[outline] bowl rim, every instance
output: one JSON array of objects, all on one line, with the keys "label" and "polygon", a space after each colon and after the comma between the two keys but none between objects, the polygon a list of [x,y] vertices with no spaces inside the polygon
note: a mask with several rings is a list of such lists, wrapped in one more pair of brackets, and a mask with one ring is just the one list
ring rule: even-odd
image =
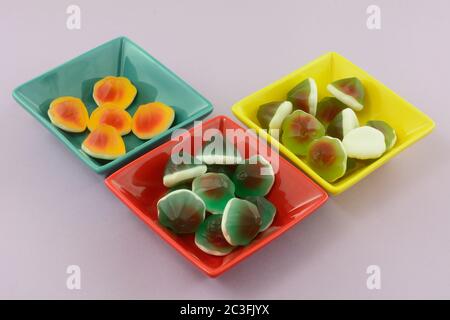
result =
[{"label": "bowl rim", "polygon": [[[213,111],[213,104],[195,89],[187,82],[181,78],[140,46],[126,36],[119,36],[94,47],[60,64],[21,84],[12,90],[12,96],[16,101],[22,107],[49,130],[55,136],[62,141],[64,145],[86,164],[91,169],[98,174],[102,174],[120,166],[129,161],[129,159],[134,157],[153,145],[158,143],[173,131],[186,126],[198,119],[205,117]],[[204,101],[205,107],[200,110],[190,117],[149,140],[142,140],[142,143],[130,150],[120,157],[102,164],[98,164],[87,159],[88,155],[81,154],[81,149],[74,146],[72,142],[57,128],[47,119],[33,108],[34,103],[31,102],[28,97],[24,95],[20,92],[22,88],[53,73],[78,60],[107,45],[121,40],[121,46],[127,43],[133,46],[140,52],[155,63],[158,67],[178,81],[182,82],[190,92]]]},{"label": "bowl rim", "polygon": [[[335,51],[330,51],[320,56],[304,65],[285,75],[266,86],[253,92],[236,102],[231,108],[232,113],[246,126],[256,130],[257,134],[278,148],[280,152],[301,169],[310,177],[326,190],[332,194],[337,195],[345,191],[394,157],[408,147],[432,132],[435,127],[435,123],[431,118],[369,73]],[[256,123],[246,116],[242,110],[247,102],[256,95],[273,89],[286,81],[295,77],[306,69],[319,62],[330,57],[339,57],[365,73],[369,78],[380,86],[384,91],[388,91],[405,102],[412,111],[420,114],[425,123],[415,135],[387,152],[370,164],[366,166],[361,170],[341,180],[338,185],[329,182],[320,176],[303,160],[292,152],[280,142],[271,136]]]},{"label": "bowl rim", "polygon": [[[314,181],[286,159],[280,155],[281,161],[286,165],[296,171],[313,187],[315,187],[320,194],[320,196],[313,200],[308,208],[301,217],[292,220],[268,235],[263,239],[247,250],[244,250],[233,260],[216,268],[210,267],[201,261],[195,258],[174,239],[169,236],[166,232],[163,232],[163,227],[146,216],[140,208],[129,201],[127,196],[121,192],[114,184],[115,177],[124,171],[131,168],[141,161],[143,157],[150,153],[160,153],[170,141],[170,140],[147,152],[139,157],[116,171],[104,179],[104,183],[113,194],[132,211],[132,213],[144,221],[147,225],[185,258],[200,269],[206,274],[211,277],[217,277],[260,249],[267,245],[275,239],[314,212],[328,200],[328,194]],[[207,125],[212,122],[219,120],[225,120],[230,122],[239,127],[242,127],[229,117],[224,115],[217,115],[188,130],[189,133],[197,127]],[[255,136],[255,139],[262,139],[258,136]],[[263,140],[261,141],[267,144],[267,141]],[[180,135],[187,134],[186,132]]]}]

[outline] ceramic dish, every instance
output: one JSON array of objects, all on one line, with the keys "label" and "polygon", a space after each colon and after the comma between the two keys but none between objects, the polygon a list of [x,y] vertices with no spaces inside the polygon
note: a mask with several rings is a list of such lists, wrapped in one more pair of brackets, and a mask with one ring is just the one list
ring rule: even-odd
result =
[{"label": "ceramic dish", "polygon": [[[156,233],[191,262],[210,276],[214,277],[221,274],[270,242],[282,234],[313,212],[327,200],[327,193],[303,173],[276,152],[271,153],[271,159],[278,159],[278,163],[274,168],[276,173],[274,185],[267,197],[277,207],[277,214],[271,227],[258,235],[248,246],[235,249],[231,254],[220,257],[207,254],[200,250],[195,244],[193,235],[176,235],[158,223],[156,205],[158,201],[168,190],[163,184],[163,174],[165,166],[174,147],[182,140],[191,142],[194,130],[218,129],[222,134],[227,130],[245,130],[230,119],[224,116],[218,116],[184,133],[175,140],[171,140],[145,154],[129,164],[110,175],[105,181],[110,190]],[[266,141],[253,134],[247,137],[244,143],[234,143],[245,158],[255,154],[267,147]],[[192,154],[197,149],[192,141]],[[293,247],[286,250],[296,250]]]},{"label": "ceramic dish", "polygon": [[[208,115],[213,109],[211,103],[202,96],[185,82],[155,59],[145,51],[127,38],[120,37],[97,47],[71,60],[16,88],[13,93],[13,97],[29,112],[48,129],[79,158],[97,173],[108,173],[135,158],[144,152],[160,144],[168,138],[172,132]],[[132,116],[139,105],[145,103],[153,101],[161,101],[174,108],[176,113],[174,122],[170,129],[149,140],[140,140],[131,133],[124,137],[127,153],[111,162],[92,158],[81,150],[81,144],[87,135],[88,130],[81,134],[64,132],[53,125],[47,114],[50,102],[60,96],[74,96],[82,99],[87,107],[90,114],[96,107],[92,95],[94,83],[107,75],[122,76],[128,77],[137,88],[138,92],[134,101],[127,110]]]},{"label": "ceramic dish", "polygon": [[[248,96],[237,103],[232,108],[232,112],[247,126],[254,129],[263,137],[278,147],[282,154],[299,167],[330,193],[338,194],[346,190],[392,158],[403,150],[431,132],[435,125],[429,117],[363,70],[337,53],[330,52],[266,87]],[[383,120],[390,124],[396,131],[398,139],[396,145],[381,157],[371,163],[332,183],[326,181],[310,168],[306,162],[262,130],[256,116],[259,105],[267,102],[286,99],[287,92],[307,77],[315,78],[317,84],[319,99],[331,95],[326,89],[327,84],[339,79],[350,77],[358,77],[364,85],[366,93],[366,100],[364,110],[357,112],[359,123],[363,124],[370,120]]]}]

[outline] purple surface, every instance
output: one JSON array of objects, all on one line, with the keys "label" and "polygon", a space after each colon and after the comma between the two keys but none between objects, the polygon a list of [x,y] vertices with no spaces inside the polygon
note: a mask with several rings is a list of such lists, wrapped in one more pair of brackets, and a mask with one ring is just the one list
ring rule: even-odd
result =
[{"label": "purple surface", "polygon": [[[0,29],[2,33],[0,112],[0,126],[4,137],[0,169],[3,182],[0,188],[0,298],[211,298],[215,299],[260,298],[450,298],[450,222],[447,181],[450,177],[448,82],[450,47],[448,41],[450,1],[375,1],[381,7],[382,29],[374,32],[366,28],[366,9],[373,1],[192,1],[125,1],[112,4],[108,1],[75,1],[82,9],[82,30],[70,31],[66,28],[66,1],[0,1]],[[17,85],[93,47],[120,35],[127,35],[195,87],[216,105],[214,113],[231,115],[230,107],[236,101],[328,51],[337,51],[363,68],[432,117],[438,124],[434,132],[340,196],[334,197],[318,211],[279,239],[218,279],[207,278],[162,241],[132,214],[106,189],[101,178],[86,167],[11,98],[11,92]],[[67,290],[66,285],[66,266],[74,264],[82,267],[81,290]],[[366,267],[373,264],[381,266],[382,290],[367,290],[366,285]]]}]

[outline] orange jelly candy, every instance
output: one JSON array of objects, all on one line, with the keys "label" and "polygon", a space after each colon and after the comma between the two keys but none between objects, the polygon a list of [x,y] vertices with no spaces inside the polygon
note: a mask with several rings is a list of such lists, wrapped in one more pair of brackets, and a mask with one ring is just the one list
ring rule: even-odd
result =
[{"label": "orange jelly candy", "polygon": [[117,158],[125,154],[126,152],[125,144],[121,136],[115,128],[109,125],[104,124],[100,124],[97,128],[90,133],[83,142],[81,147],[84,152],[91,156],[95,158],[101,159],[110,160]]},{"label": "orange jelly candy", "polygon": [[136,87],[132,84],[130,80],[124,77],[118,77],[108,76],[95,83],[93,91],[93,98],[99,107],[100,106],[106,103],[114,103],[118,108],[126,109],[133,101],[137,93]]},{"label": "orange jelly candy", "polygon": [[91,115],[88,124],[88,129],[91,131],[95,130],[100,124],[106,124],[112,126],[117,130],[120,135],[124,135],[128,134],[131,130],[131,125],[132,119],[129,113],[122,109],[117,107],[111,103],[107,103],[99,107],[94,110]]},{"label": "orange jelly candy", "polygon": [[69,96],[65,96],[54,99],[50,104],[48,111],[48,115],[52,123],[59,128],[65,131],[70,132],[81,132],[85,131],[87,124],[89,118],[87,109],[81,99]]},{"label": "orange jelly candy", "polygon": [[163,132],[169,128],[172,124],[174,120],[175,114],[174,110],[170,107],[160,102],[154,102],[139,106],[133,117],[132,126],[132,130],[135,135],[141,139],[149,139]]}]

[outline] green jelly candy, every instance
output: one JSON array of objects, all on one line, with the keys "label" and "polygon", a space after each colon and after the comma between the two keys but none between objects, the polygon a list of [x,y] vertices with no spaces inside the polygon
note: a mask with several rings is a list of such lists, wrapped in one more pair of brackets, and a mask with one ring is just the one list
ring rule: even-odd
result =
[{"label": "green jelly candy", "polygon": [[188,182],[184,182],[180,184],[178,184],[174,186],[169,188],[168,193],[178,190],[186,189],[187,190],[192,191],[192,182],[190,181]]},{"label": "green jelly candy", "polygon": [[325,134],[325,128],[315,117],[301,110],[296,110],[283,121],[282,130],[281,142],[291,151],[295,154],[302,156],[306,155],[307,149],[310,143],[314,140],[321,137]]},{"label": "green jelly candy", "polygon": [[383,121],[379,120],[370,120],[372,121],[368,121],[366,125],[374,128],[380,131],[384,134],[386,146],[386,150],[388,150],[392,148],[395,144],[397,140],[397,138],[395,130],[387,123]]},{"label": "green jelly candy", "polygon": [[218,256],[223,256],[228,254],[233,251],[234,247],[228,243],[223,234],[221,227],[222,220],[223,214],[216,214],[208,216],[203,222],[197,230],[195,234],[195,243],[199,249],[211,255]]},{"label": "green jelly candy", "polygon": [[287,95],[287,99],[293,104],[294,109],[299,109],[309,113],[314,116],[316,112],[318,98],[318,94],[317,87],[315,80],[311,78],[308,78],[303,81],[290,90]]},{"label": "green jelly candy", "polygon": [[348,157],[347,158],[347,166],[345,176],[351,175],[354,172],[369,164],[371,163],[368,163],[372,160],[361,160]]},{"label": "green jelly candy", "polygon": [[319,103],[317,107],[316,117],[324,126],[328,126],[337,115],[339,113],[347,107],[347,106],[334,97],[324,97]]},{"label": "green jelly candy", "polygon": [[274,218],[276,214],[276,208],[270,201],[263,197],[257,196],[249,196],[245,198],[245,199],[256,205],[260,214],[262,222],[261,226],[260,231],[261,232],[267,229],[273,222]]},{"label": "green jelly candy", "polygon": [[337,138],[341,140],[344,138],[347,133],[356,128],[359,127],[359,122],[355,113],[351,108],[346,108],[339,113],[333,120],[329,125],[325,133],[329,136]]},{"label": "green jelly candy", "polygon": [[224,236],[228,243],[234,246],[245,245],[249,244],[256,236],[259,232],[262,224],[262,220],[257,207],[252,203],[246,200],[234,198],[227,203],[222,219],[221,228]]},{"label": "green jelly candy", "polygon": [[278,101],[276,102],[271,102],[261,105],[257,113],[257,117],[263,129],[268,129],[270,135],[274,136],[278,139],[282,123],[285,118],[292,112],[293,108],[291,101]]},{"label": "green jelly candy", "polygon": [[341,141],[336,138],[325,136],[318,139],[311,143],[308,149],[307,162],[312,169],[323,178],[329,182],[334,182],[345,174],[347,165],[347,154]]},{"label": "green jelly candy", "polygon": [[237,166],[236,170],[233,177],[233,181],[236,187],[235,194],[240,197],[253,196],[264,196],[269,193],[274,183],[275,177],[273,169],[270,163],[263,157],[259,155],[255,155],[246,160],[245,162]]},{"label": "green jelly candy", "polygon": [[356,111],[362,110],[364,106],[364,99],[365,93],[364,88],[360,80],[355,77],[342,79],[335,81],[327,86],[327,90],[334,96],[343,103],[351,108]]},{"label": "green jelly candy", "polygon": [[203,163],[209,165],[217,164],[222,165],[228,165],[237,164],[242,161],[242,157],[239,151],[235,147],[235,146],[228,141],[222,135],[218,134],[213,136],[211,141],[205,144],[197,153],[195,157],[198,162]]},{"label": "green jelly candy", "polygon": [[203,175],[194,179],[192,184],[192,188],[193,192],[199,196],[204,202],[206,206],[206,210],[214,214],[218,214],[222,213],[227,203],[230,199],[234,197],[235,191],[235,186],[233,182],[225,174],[219,173],[207,173]]},{"label": "green jelly candy", "polygon": [[206,165],[202,164],[194,164],[194,159],[190,156],[181,156],[177,159],[170,157],[166,165],[163,179],[163,183],[166,187],[170,188],[190,181],[195,178],[205,173],[207,169]]},{"label": "green jelly candy", "polygon": [[178,234],[194,233],[203,221],[205,218],[205,204],[202,199],[190,190],[181,189],[169,193],[158,201],[157,206],[159,223]]},{"label": "green jelly candy", "polygon": [[227,175],[231,180],[236,169],[237,165],[208,165],[207,168],[207,172],[216,173],[222,173],[226,175]]}]

